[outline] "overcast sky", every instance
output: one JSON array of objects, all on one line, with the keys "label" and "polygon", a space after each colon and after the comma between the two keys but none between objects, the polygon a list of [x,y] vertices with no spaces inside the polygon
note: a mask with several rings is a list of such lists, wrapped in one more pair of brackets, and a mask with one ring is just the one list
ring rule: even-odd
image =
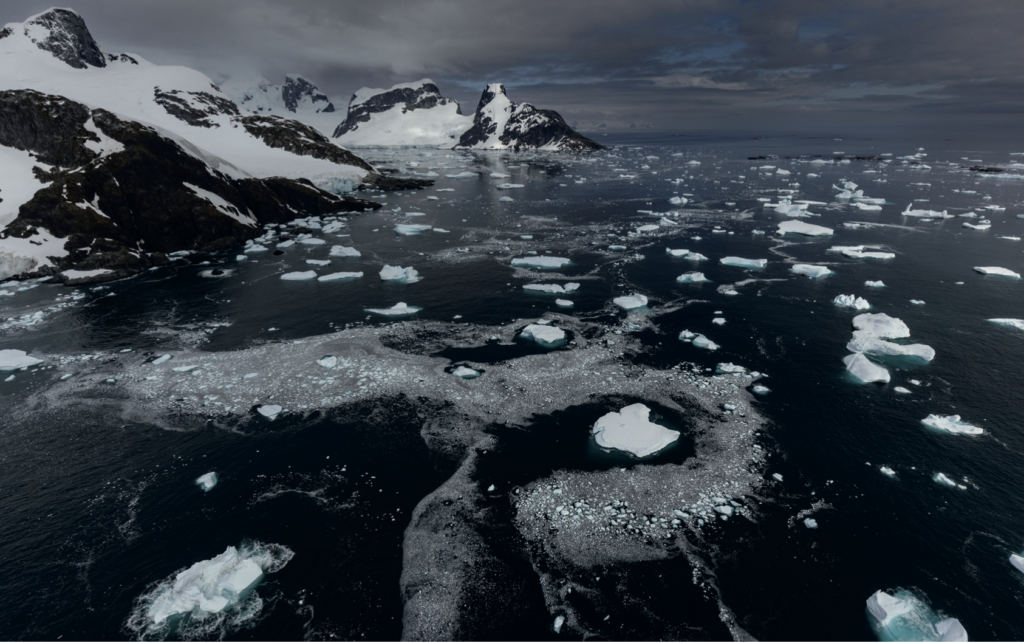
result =
[{"label": "overcast sky", "polygon": [[[643,127],[661,129],[926,128],[933,132],[1002,129],[1009,135],[1024,135],[1024,0],[775,0],[673,0],[669,1],[521,0],[506,3],[433,0],[352,3],[329,0],[178,0],[158,3],[133,0],[81,0],[74,4],[104,51],[134,51],[154,63],[188,65],[221,82],[238,71],[257,70],[276,84],[289,72],[312,79],[343,111],[353,91],[363,86],[380,87],[430,77],[471,114],[486,82],[504,82],[511,99],[557,110],[584,129]],[[32,0],[3,0],[0,23],[18,22],[52,5]]]}]

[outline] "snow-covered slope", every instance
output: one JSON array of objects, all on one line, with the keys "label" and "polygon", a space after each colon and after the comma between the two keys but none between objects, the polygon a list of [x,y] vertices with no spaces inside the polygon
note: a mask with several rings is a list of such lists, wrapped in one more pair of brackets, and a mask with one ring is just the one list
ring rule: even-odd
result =
[{"label": "snow-covered slope", "polygon": [[274,176],[299,177],[335,176],[357,183],[372,169],[352,154],[349,159],[333,150],[343,150],[315,132],[303,132],[306,139],[320,138],[319,145],[299,153],[274,147],[237,121],[242,113],[203,73],[184,67],[155,65],[133,54],[112,54],[103,52],[91,36],[81,16],[69,9],[51,9],[20,23],[9,23],[0,32],[0,90],[32,89],[47,94],[64,96],[92,107],[100,107],[123,117],[166,130],[258,177]]},{"label": "snow-covered slope", "polygon": [[428,78],[413,83],[399,84],[387,89],[362,88],[355,93],[350,101],[345,121],[338,125],[333,134],[340,144],[348,146],[413,146],[452,147],[473,122],[469,117],[462,115],[458,102],[442,96],[437,86]]},{"label": "snow-covered slope", "polygon": [[330,136],[337,125],[339,116],[331,100],[310,81],[296,74],[286,75],[283,85],[275,85],[258,73],[242,73],[234,76],[219,86],[222,92],[237,104],[243,113],[270,115],[279,115],[302,122],[315,128],[326,136]]}]

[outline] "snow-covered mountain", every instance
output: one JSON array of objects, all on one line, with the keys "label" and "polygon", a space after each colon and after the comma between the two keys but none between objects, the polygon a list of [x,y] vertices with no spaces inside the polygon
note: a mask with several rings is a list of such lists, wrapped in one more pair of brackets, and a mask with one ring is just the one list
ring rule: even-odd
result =
[{"label": "snow-covered mountain", "polygon": [[237,104],[243,113],[270,115],[274,114],[297,120],[315,128],[326,136],[330,136],[337,124],[338,118],[335,107],[327,95],[320,91],[314,83],[297,74],[287,74],[283,85],[274,85],[260,74],[254,72],[235,75],[220,85],[222,92]]},{"label": "snow-covered mountain", "polygon": [[[99,48],[79,14],[67,9],[51,9],[20,23],[10,23],[0,30],[0,279],[14,274],[52,274],[58,271],[106,271],[106,276],[121,276],[144,269],[170,251],[226,248],[259,234],[257,224],[373,207],[371,202],[339,197],[315,187],[311,180],[352,186],[381,179],[373,167],[306,124],[271,114],[245,114],[203,74],[185,67],[155,65],[134,54],[108,53]],[[303,100],[298,84],[292,96],[297,107]]]},{"label": "snow-covered mountain", "polygon": [[472,120],[463,114],[457,101],[442,96],[437,86],[428,78],[416,82],[395,85],[389,89],[362,88],[353,95],[348,106],[347,117],[334,131],[333,136],[342,144],[348,146],[413,146],[452,147],[472,124]]},{"label": "snow-covered mountain", "polygon": [[458,102],[442,96],[436,85],[429,78],[413,83],[395,85],[388,90],[364,88],[356,92],[349,103],[347,117],[334,132],[334,136],[341,144],[352,147],[369,146],[433,146],[445,148],[494,149],[518,151],[522,150],[579,151],[602,149],[600,145],[572,130],[556,111],[538,109],[529,103],[517,104],[509,99],[502,84],[488,84],[472,118],[462,115]]}]

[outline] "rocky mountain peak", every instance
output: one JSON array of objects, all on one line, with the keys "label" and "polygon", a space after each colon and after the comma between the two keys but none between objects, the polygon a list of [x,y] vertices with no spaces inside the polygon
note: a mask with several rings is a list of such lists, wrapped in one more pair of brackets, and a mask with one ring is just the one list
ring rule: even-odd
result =
[{"label": "rocky mountain peak", "polygon": [[288,74],[281,89],[282,99],[286,108],[292,112],[297,112],[299,103],[303,98],[308,97],[312,105],[318,113],[322,112],[327,113],[334,112],[335,108],[327,96],[320,91],[312,82],[298,75]]},{"label": "rocky mountain peak", "polygon": [[371,119],[371,115],[388,111],[399,105],[402,105],[402,113],[451,104],[455,104],[455,114],[462,115],[457,101],[442,96],[438,87],[430,79],[423,79],[418,82],[394,85],[389,90],[362,88],[354,94],[349,104],[346,120],[340,124],[333,134],[335,138],[339,137],[358,128],[361,123],[368,123]]},{"label": "rocky mountain peak", "polygon": [[107,61],[88,29],[83,18],[73,10],[60,8],[52,8],[44,12],[30,18],[22,25],[25,35],[42,50],[49,52],[58,59],[74,68],[84,69],[89,66],[98,67],[106,67]]}]

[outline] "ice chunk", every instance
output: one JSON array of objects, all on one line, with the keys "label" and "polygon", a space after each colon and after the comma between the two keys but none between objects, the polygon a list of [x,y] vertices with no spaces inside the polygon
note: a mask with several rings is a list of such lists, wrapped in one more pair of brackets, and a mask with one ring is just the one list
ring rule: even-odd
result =
[{"label": "ice chunk", "polygon": [[911,299],[910,302],[911,303],[915,305],[925,305],[925,303],[923,300]]},{"label": "ice chunk", "polygon": [[625,310],[631,310],[646,307],[648,302],[648,298],[641,294],[633,293],[632,295],[617,297],[612,300],[614,304]]},{"label": "ice chunk", "polygon": [[0,350],[0,372],[12,371],[42,363],[43,360],[28,356],[26,352],[15,349]]},{"label": "ice chunk", "polygon": [[749,259],[731,256],[728,256],[721,259],[720,263],[724,265],[755,269],[761,269],[767,266],[768,260],[766,259]]},{"label": "ice chunk", "polygon": [[991,228],[991,224],[983,221],[977,224],[973,224],[968,222],[965,222],[961,225],[965,228],[973,229],[978,230],[986,230]]},{"label": "ice chunk", "polygon": [[691,252],[686,249],[676,249],[666,248],[666,253],[674,257],[685,257]]},{"label": "ice chunk", "polygon": [[689,201],[684,197],[674,196],[669,199],[669,203],[673,205],[684,205]]},{"label": "ice chunk", "polygon": [[746,373],[746,368],[741,366],[730,363],[719,363],[716,367],[716,373],[721,374],[732,374],[737,373],[742,374]]},{"label": "ice chunk", "polygon": [[770,392],[770,389],[762,385],[755,385],[751,388],[753,392],[759,395],[764,395]]},{"label": "ice chunk", "polygon": [[778,234],[785,234],[789,233],[807,236],[833,236],[834,230],[826,227],[810,224],[802,221],[790,220],[778,224],[777,228]]},{"label": "ice chunk", "polygon": [[523,184],[504,183],[496,186],[496,189],[502,190],[522,188],[526,186]]},{"label": "ice chunk", "polygon": [[270,404],[268,405],[262,405],[257,408],[257,412],[261,415],[273,421],[282,412],[283,408],[279,405]]},{"label": "ice chunk", "polygon": [[446,174],[445,177],[452,179],[477,178],[479,176],[478,173],[468,171],[464,171],[464,172],[452,174]]},{"label": "ice chunk", "polygon": [[902,212],[902,215],[911,217],[941,219],[953,218],[953,215],[950,215],[945,211],[940,212],[932,210],[924,210],[920,209],[912,210],[910,205],[908,205],[905,211]]},{"label": "ice chunk", "polygon": [[716,325],[723,325],[726,323],[726,319],[722,317],[715,317],[717,318],[713,318],[712,323]]},{"label": "ice chunk", "polygon": [[830,274],[835,274],[831,270],[824,266],[804,264],[795,264],[790,269],[791,272],[795,274],[801,274],[811,278],[818,278],[826,276]]},{"label": "ice chunk", "polygon": [[697,272],[693,271],[682,274],[675,280],[679,283],[700,283],[709,281],[702,272]]},{"label": "ice chunk", "polygon": [[864,313],[853,318],[853,325],[855,329],[864,331],[868,334],[887,339],[910,337],[910,330],[902,320],[891,317],[883,313]]},{"label": "ice chunk", "polygon": [[554,347],[562,345],[565,340],[565,332],[559,328],[547,325],[534,324],[530,324],[523,329],[520,334],[523,338],[530,339],[542,346],[547,347]]},{"label": "ice chunk", "polygon": [[479,377],[481,374],[480,372],[470,368],[463,366],[459,366],[452,372],[456,376],[465,379],[471,379]]},{"label": "ice chunk", "polygon": [[297,281],[302,280],[312,280],[317,278],[317,273],[311,270],[309,271],[290,272],[282,274],[280,278],[283,280],[293,280]]},{"label": "ice chunk", "polygon": [[910,390],[905,388],[905,387],[898,386],[893,389],[895,393],[904,394],[910,394],[911,392]]},{"label": "ice chunk", "polygon": [[1024,320],[1008,318],[995,318],[987,320],[987,321],[1024,331]]},{"label": "ice chunk", "polygon": [[888,466],[882,465],[880,468],[880,472],[887,476],[891,477],[895,477],[895,471]]},{"label": "ice chunk", "polygon": [[998,267],[974,267],[974,270],[982,274],[989,275],[1004,276],[1018,279],[1022,278],[1020,274],[1004,268]]},{"label": "ice chunk", "polygon": [[306,245],[323,245],[326,243],[323,239],[315,238],[309,237],[311,238],[306,238],[299,240],[299,243]]},{"label": "ice chunk", "polygon": [[[806,204],[796,204],[783,203],[775,205],[774,210],[776,213],[791,217],[806,217],[811,216],[806,212],[807,206]],[[766,204],[767,207],[770,204]]]},{"label": "ice chunk", "polygon": [[624,407],[618,412],[611,412],[599,418],[592,428],[592,432],[598,445],[604,448],[626,451],[639,458],[643,458],[655,454],[676,441],[681,433],[666,428],[649,421],[650,409],[643,404],[638,403]]},{"label": "ice chunk", "polygon": [[881,205],[862,202],[856,202],[851,205],[863,211],[881,211],[882,207]]},{"label": "ice chunk", "polygon": [[971,435],[979,435],[984,432],[982,428],[974,426],[962,421],[960,415],[942,416],[931,414],[921,421],[925,425],[934,429],[951,433]]},{"label": "ice chunk", "polygon": [[317,360],[317,363],[321,366],[327,369],[333,369],[337,366],[338,362],[337,357],[331,355],[327,355]]},{"label": "ice chunk", "polygon": [[573,301],[562,299],[556,299],[555,302],[556,305],[563,308],[571,308],[575,305]]},{"label": "ice chunk", "polygon": [[411,315],[423,310],[421,307],[409,306],[404,302],[399,302],[390,308],[380,309],[368,308],[364,311],[390,317],[397,317]]},{"label": "ice chunk", "polygon": [[866,246],[861,245],[859,246],[833,246],[827,252],[838,252],[849,258],[861,258],[886,260],[895,258],[895,254],[890,252],[874,251],[866,250]]},{"label": "ice chunk", "polygon": [[497,200],[501,203],[510,203],[514,202],[514,198],[507,196],[502,196]]},{"label": "ice chunk", "polygon": [[349,280],[363,277],[363,272],[339,272],[325,275],[318,277],[318,281],[324,282],[333,281]]},{"label": "ice chunk", "polygon": [[803,521],[806,528],[811,529],[817,529],[818,525],[815,519],[811,518],[807,518]]},{"label": "ice chunk", "polygon": [[866,604],[870,624],[877,638],[882,641],[968,641],[967,634],[957,618],[942,619],[924,602],[908,591],[899,590],[893,596],[879,590],[867,600]]},{"label": "ice chunk", "polygon": [[1012,554],[1009,559],[1011,564],[1020,572],[1024,573],[1024,557],[1017,554]]},{"label": "ice chunk", "polygon": [[717,350],[718,345],[707,338],[702,334],[698,334],[692,338],[692,343],[694,346],[712,351]]},{"label": "ice chunk", "polygon": [[187,365],[183,366],[175,367],[172,370],[175,372],[183,373],[192,371],[198,368],[198,365]]},{"label": "ice chunk", "polygon": [[922,344],[899,344],[887,341],[868,332],[862,331],[855,331],[851,340],[847,345],[847,350],[858,353],[866,353],[874,355],[901,356],[916,357],[925,361],[932,361],[935,356],[935,351],[932,347]]},{"label": "ice chunk", "polygon": [[433,226],[421,224],[395,224],[394,231],[398,234],[407,236],[420,234],[422,232],[427,231],[432,229]]},{"label": "ice chunk", "polygon": [[521,257],[513,258],[511,262],[511,266],[522,267],[527,267],[547,269],[558,269],[571,263],[568,258],[548,256],[529,256],[527,257]]},{"label": "ice chunk", "polygon": [[957,485],[958,484],[943,473],[939,472],[932,477],[933,481],[939,484],[956,488]]},{"label": "ice chunk", "polygon": [[559,634],[565,622],[565,617],[561,615],[555,617],[553,627],[555,634]]},{"label": "ice chunk", "polygon": [[219,482],[215,472],[209,472],[202,475],[195,480],[195,483],[205,492],[211,490]]},{"label": "ice chunk", "polygon": [[861,353],[855,353],[842,359],[847,368],[847,371],[858,380],[865,383],[877,382],[886,383],[890,381],[890,374],[886,369],[873,363]]},{"label": "ice chunk", "polygon": [[656,224],[648,224],[637,227],[637,232],[652,232],[660,229],[660,226]]},{"label": "ice chunk", "polygon": [[307,259],[306,262],[309,265],[321,266],[325,266],[330,265],[331,262],[329,260],[325,260]]},{"label": "ice chunk", "polygon": [[381,270],[379,274],[382,281],[393,281],[410,284],[420,281],[419,273],[412,267],[403,268],[398,266],[385,265]]},{"label": "ice chunk", "polygon": [[881,280],[873,281],[870,280],[865,282],[865,287],[881,288],[886,286]]},{"label": "ice chunk", "polygon": [[832,301],[835,305],[843,307],[850,307],[859,310],[866,310],[871,307],[868,301],[854,295],[844,295],[840,294]]},{"label": "ice chunk", "polygon": [[172,356],[168,354],[165,354],[157,358],[152,361],[151,364],[156,365],[162,364],[172,359]]},{"label": "ice chunk", "polygon": [[580,284],[575,282],[571,282],[563,285],[559,284],[532,284],[524,285],[523,288],[528,291],[552,294],[566,294],[578,290]]},{"label": "ice chunk", "polygon": [[331,248],[330,256],[339,257],[360,257],[361,253],[353,247],[348,247],[337,245]]}]

